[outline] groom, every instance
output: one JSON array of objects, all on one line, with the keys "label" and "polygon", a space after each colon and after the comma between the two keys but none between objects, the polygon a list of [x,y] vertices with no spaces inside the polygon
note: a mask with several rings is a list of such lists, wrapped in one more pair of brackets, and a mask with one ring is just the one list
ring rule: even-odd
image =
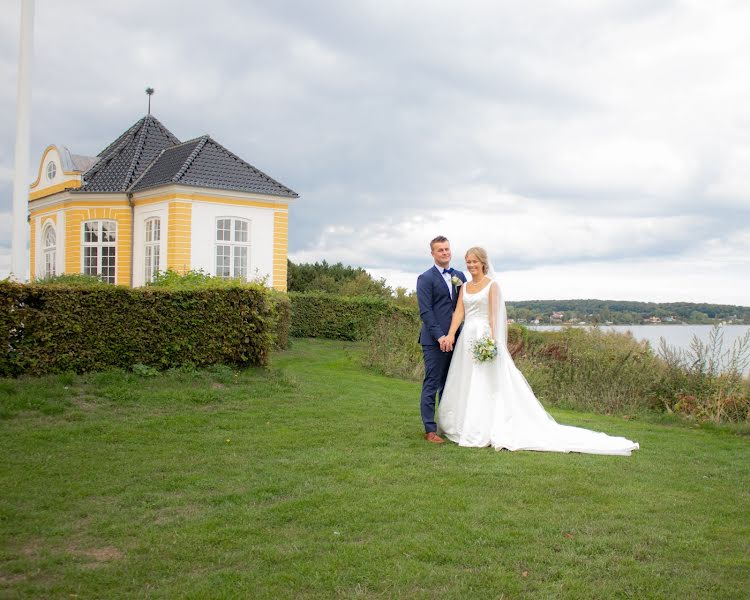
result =
[{"label": "groom", "polygon": [[462,272],[450,268],[451,252],[449,240],[443,236],[438,236],[429,243],[435,265],[419,276],[417,282],[417,296],[421,318],[423,323],[419,339],[423,352],[425,371],[421,397],[421,414],[425,429],[425,441],[439,444],[445,441],[436,434],[437,429],[435,418],[436,395],[442,394],[452,355],[452,347],[446,338],[457,302],[460,287],[467,280]]}]

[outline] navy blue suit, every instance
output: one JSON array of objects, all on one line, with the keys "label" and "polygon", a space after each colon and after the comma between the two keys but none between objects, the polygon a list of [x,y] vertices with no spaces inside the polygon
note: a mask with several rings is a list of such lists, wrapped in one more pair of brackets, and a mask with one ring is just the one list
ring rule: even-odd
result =
[{"label": "navy blue suit", "polygon": [[[422,346],[425,366],[425,373],[421,397],[421,414],[426,432],[435,432],[437,428],[435,420],[436,395],[441,395],[445,383],[453,352],[441,352],[438,339],[448,334],[453,314],[458,300],[459,288],[452,286],[453,292],[452,296],[438,267],[434,266],[418,277],[417,284],[417,296],[422,324],[419,341]],[[466,279],[461,271],[450,269],[451,276],[455,276],[465,283]]]}]

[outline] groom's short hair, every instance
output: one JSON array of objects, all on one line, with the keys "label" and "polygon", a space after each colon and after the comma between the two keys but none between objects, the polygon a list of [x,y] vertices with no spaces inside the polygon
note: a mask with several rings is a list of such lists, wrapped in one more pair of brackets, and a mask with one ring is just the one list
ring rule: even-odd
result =
[{"label": "groom's short hair", "polygon": [[440,235],[432,239],[430,243],[430,248],[432,252],[433,249],[435,244],[438,243],[448,242],[449,240],[444,236]]}]

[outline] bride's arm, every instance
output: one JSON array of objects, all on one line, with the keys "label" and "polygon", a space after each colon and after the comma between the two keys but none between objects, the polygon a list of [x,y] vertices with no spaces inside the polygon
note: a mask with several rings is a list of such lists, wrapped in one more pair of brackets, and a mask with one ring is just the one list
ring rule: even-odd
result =
[{"label": "bride's arm", "polygon": [[455,335],[457,331],[464,319],[463,289],[463,286],[459,288],[459,297],[457,301],[457,305],[452,317],[451,325],[447,337],[451,344],[455,344]]},{"label": "bride's arm", "polygon": [[497,317],[495,307],[497,306],[499,291],[498,285],[495,281],[491,281],[489,293],[489,319],[492,339],[497,340],[497,325],[495,321]]}]

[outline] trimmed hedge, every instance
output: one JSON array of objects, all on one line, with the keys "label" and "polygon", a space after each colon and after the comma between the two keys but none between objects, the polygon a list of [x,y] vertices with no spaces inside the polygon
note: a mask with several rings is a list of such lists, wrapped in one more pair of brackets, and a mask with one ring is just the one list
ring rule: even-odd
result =
[{"label": "trimmed hedge", "polygon": [[230,364],[239,366],[265,365],[274,342],[278,314],[283,312],[283,300],[272,302],[270,294],[261,286],[176,290],[152,288],[133,289],[115,286],[74,287],[61,285],[26,285],[2,281],[0,288],[0,376],[33,375],[67,371],[84,372],[114,367],[131,368],[138,363],[162,369],[184,365]]},{"label": "trimmed hedge", "polygon": [[321,293],[304,293],[292,292],[288,294],[291,304],[291,337],[316,337],[346,340],[365,340],[369,338],[381,318],[396,313],[409,313],[414,312],[397,306],[384,298],[368,297],[347,297]]},{"label": "trimmed hedge", "polygon": [[289,297],[284,293],[271,290],[270,297],[274,307],[275,313],[274,344],[275,349],[282,350],[289,347],[292,312],[291,303]]}]

